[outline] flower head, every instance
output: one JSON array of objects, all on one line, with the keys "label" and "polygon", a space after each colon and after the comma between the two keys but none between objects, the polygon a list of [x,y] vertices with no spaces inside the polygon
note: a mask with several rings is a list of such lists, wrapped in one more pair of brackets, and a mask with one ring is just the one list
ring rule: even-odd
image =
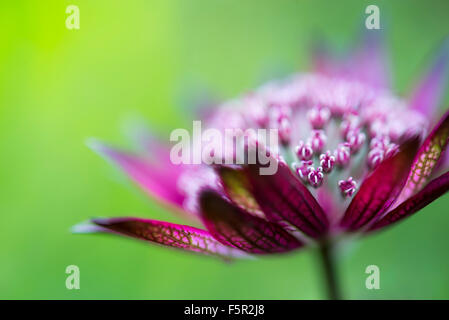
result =
[{"label": "flower head", "polygon": [[[147,136],[144,141],[151,159],[114,149],[99,143],[90,144],[93,148],[115,162],[148,193],[168,204],[187,217],[202,223],[205,229],[140,218],[93,219],[89,227],[78,227],[77,231],[100,231],[117,233],[181,249],[228,258],[292,251],[312,242],[331,241],[337,236],[355,232],[366,234],[393,224],[413,214],[449,190],[449,172],[437,176],[445,162],[444,152],[449,139],[449,112],[435,125],[435,115],[449,55],[446,48],[408,100],[401,99],[392,92],[388,84],[388,69],[383,62],[382,46],[375,42],[364,46],[345,62],[336,64],[324,55],[320,55],[312,72],[294,75],[282,81],[273,81],[244,96],[220,106],[204,120],[208,127],[224,131],[228,126],[245,130],[251,128],[277,128],[281,147],[277,150],[269,150],[269,156],[278,163],[278,170],[272,175],[261,175],[259,169],[264,165],[259,161],[233,165],[175,165],[169,161],[169,147]],[[262,146],[263,142],[257,140],[255,145]]]}]

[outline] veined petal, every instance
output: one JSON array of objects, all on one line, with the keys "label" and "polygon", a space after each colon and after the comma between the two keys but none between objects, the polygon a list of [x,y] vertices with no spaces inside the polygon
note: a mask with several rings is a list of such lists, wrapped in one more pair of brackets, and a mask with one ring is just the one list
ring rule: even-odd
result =
[{"label": "veined petal", "polygon": [[235,247],[248,253],[261,254],[287,252],[300,247],[304,244],[298,240],[279,225],[255,216],[247,212],[223,198],[221,195],[214,191],[205,189],[201,194],[200,199],[201,213],[205,226],[213,236],[223,244]]},{"label": "veined petal", "polygon": [[447,82],[447,73],[449,66],[449,38],[443,45],[435,60],[425,75],[413,91],[410,101],[410,107],[413,109],[418,111],[430,119],[434,115],[439,105],[445,85]]},{"label": "veined petal", "polygon": [[249,190],[250,190],[250,186],[248,178],[245,173],[242,169],[237,169],[225,166],[217,166],[216,171],[220,177],[224,189],[227,196],[236,204],[240,206],[244,209],[250,213],[263,218],[264,214],[257,202]]},{"label": "veined petal", "polygon": [[396,208],[385,215],[385,216],[370,227],[369,231],[376,230],[392,224],[407,217],[408,217],[426,206],[441,196],[449,190],[449,172],[448,172],[433,180],[423,189],[415,195],[402,203]]},{"label": "veined petal", "polygon": [[407,181],[401,194],[398,198],[397,203],[400,203],[414,194],[421,189],[428,180],[437,164],[449,141],[449,110],[442,118],[425,140],[414,159]]},{"label": "veined petal", "polygon": [[[243,257],[248,254],[234,248],[224,245],[213,238],[209,232],[194,227],[153,220],[136,218],[108,218],[106,219],[93,219],[94,228],[87,228],[88,232],[96,231],[116,233],[159,244],[195,252],[227,258]],[[80,230],[78,227],[75,231]]]},{"label": "veined petal", "polygon": [[272,175],[261,175],[259,170],[263,167],[259,164],[249,164],[245,166],[245,171],[249,179],[251,186],[251,191],[260,206],[269,220],[278,222],[285,221],[297,228],[309,236],[316,238],[320,236],[326,232],[328,228],[328,220],[322,208],[310,192],[292,172],[288,166],[283,162],[279,161],[277,171]]},{"label": "veined petal", "polygon": [[393,203],[401,191],[407,178],[414,157],[419,145],[419,136],[405,143],[405,144],[398,153],[390,158],[383,161],[371,175],[366,178],[347,209],[340,224],[341,226],[350,231],[354,231],[362,227],[386,211]]},{"label": "veined petal", "polygon": [[158,165],[152,164],[137,156],[120,150],[109,147],[96,141],[90,141],[88,144],[91,148],[121,167],[125,172],[129,176],[151,195],[171,205],[182,208],[184,197],[177,188],[176,183],[182,169],[175,166],[170,163],[165,163]]}]

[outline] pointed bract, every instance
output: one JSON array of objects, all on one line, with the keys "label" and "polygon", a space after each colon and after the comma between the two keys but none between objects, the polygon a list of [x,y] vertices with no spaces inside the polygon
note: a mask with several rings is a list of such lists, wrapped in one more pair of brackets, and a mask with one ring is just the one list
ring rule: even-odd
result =
[{"label": "pointed bract", "polygon": [[377,230],[397,222],[413,214],[426,206],[441,196],[449,190],[449,172],[448,172],[433,180],[423,189],[415,195],[404,202],[370,227],[369,231]]},{"label": "pointed bract", "polygon": [[234,248],[226,246],[214,239],[210,233],[204,230],[188,226],[153,220],[136,218],[109,218],[107,219],[93,219],[91,223],[103,229],[103,231],[116,233],[167,246],[219,257],[226,258],[244,257],[246,254]]},{"label": "pointed bract", "polygon": [[364,226],[375,218],[380,216],[392,205],[401,191],[410,170],[412,160],[419,146],[419,138],[417,137],[408,141],[398,153],[390,158],[383,161],[375,170],[371,175],[366,178],[352,201],[346,211],[340,225],[345,229],[349,231],[354,231]]},{"label": "pointed bract", "polygon": [[310,192],[292,172],[288,166],[279,160],[277,172],[272,175],[260,175],[261,164],[248,164],[244,169],[249,179],[251,187],[251,191],[268,219],[272,221],[283,221],[287,222],[307,235],[315,238],[320,236],[327,231],[328,225],[328,221],[326,215],[321,207]]},{"label": "pointed bract", "polygon": [[260,217],[264,218],[264,214],[256,200],[250,192],[250,185],[247,176],[243,170],[225,166],[217,166],[215,169],[218,175],[220,176],[223,187],[226,194],[234,203],[240,206],[245,210],[250,213]]},{"label": "pointed bract", "polygon": [[201,213],[204,225],[214,237],[224,244],[232,246],[249,253],[260,254],[276,253],[287,252],[302,246],[303,244],[279,225],[255,216],[247,212],[223,198],[223,196],[212,190],[204,190],[200,196]]},{"label": "pointed bract", "polygon": [[91,148],[116,164],[132,179],[136,182],[146,191],[157,199],[162,200],[166,203],[181,208],[184,200],[184,196],[179,191],[176,184],[181,172],[181,168],[173,165],[169,162],[165,162],[157,164],[153,164],[146,160],[136,155],[107,146],[97,141],[91,140],[88,144]]},{"label": "pointed bract", "polygon": [[433,171],[439,161],[442,154],[446,148],[449,141],[449,111],[447,111],[440,121],[428,136],[418,151],[416,155],[413,163],[406,183],[397,202],[400,203],[419,191],[427,182]]}]

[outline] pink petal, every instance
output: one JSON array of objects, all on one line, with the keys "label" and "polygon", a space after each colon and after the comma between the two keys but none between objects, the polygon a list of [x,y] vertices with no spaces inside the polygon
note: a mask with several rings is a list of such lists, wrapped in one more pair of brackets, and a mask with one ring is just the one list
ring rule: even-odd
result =
[{"label": "pink petal", "polygon": [[312,54],[312,58],[313,70],[318,73],[329,76],[335,76],[338,71],[337,71],[340,67],[335,57],[335,53],[331,51],[327,43],[320,41],[321,42],[316,42],[313,46]]},{"label": "pink petal", "polygon": [[153,161],[163,164],[170,164],[170,146],[160,139],[159,139],[157,134],[150,129],[146,124],[145,120],[138,117],[132,117],[126,122],[125,131],[130,138],[131,141],[136,144],[138,148],[142,150],[150,156]]},{"label": "pink petal", "polygon": [[[87,227],[88,232],[96,231],[116,233],[151,242],[163,245],[200,253],[208,255],[218,256],[224,258],[244,257],[246,254],[239,250],[222,244],[212,237],[207,231],[189,226],[181,225],[160,221],[136,218],[108,218],[106,219],[93,219],[94,228]],[[81,230],[78,226],[77,230]]]},{"label": "pink petal", "polygon": [[303,244],[279,225],[255,216],[247,212],[226,200],[222,196],[216,192],[211,190],[204,190],[200,196],[200,203],[203,221],[206,227],[213,236],[223,244],[235,247],[248,253],[261,254],[276,253],[287,252],[302,246]]},{"label": "pink petal", "polygon": [[128,176],[136,182],[146,191],[151,195],[168,204],[181,208],[184,200],[184,196],[177,189],[176,183],[181,172],[182,168],[173,165],[169,162],[160,163],[156,165],[151,163],[136,155],[132,154],[116,149],[107,146],[96,141],[90,141],[89,146],[96,151],[105,157],[111,160],[122,168]]},{"label": "pink petal", "polygon": [[397,222],[413,214],[426,206],[444,194],[449,190],[449,172],[448,172],[433,180],[423,189],[415,195],[402,203],[396,208],[385,215],[385,216],[370,227],[369,231],[371,231],[379,229]]},{"label": "pink petal", "polygon": [[314,71],[332,77],[340,77],[359,81],[369,85],[375,88],[386,88],[390,86],[391,79],[389,59],[386,54],[384,36],[377,31],[367,31],[361,44],[351,53],[346,54],[350,58],[344,59],[337,57],[335,53],[331,51],[321,43],[316,47],[313,55]]},{"label": "pink petal", "polygon": [[376,168],[374,172],[364,180],[359,190],[351,202],[345,213],[340,225],[350,231],[354,231],[364,226],[377,216],[379,216],[387,210],[392,204],[400,193],[408,175],[415,154],[419,145],[419,138],[417,137],[406,143],[400,151],[394,156],[385,160]]},{"label": "pink petal", "polygon": [[324,211],[310,192],[293,173],[287,165],[283,162],[278,162],[278,168],[276,173],[272,175],[260,175],[260,170],[262,166],[259,164],[249,164],[245,168],[251,187],[251,191],[260,206],[269,220],[278,222],[283,221],[287,222],[306,234],[314,238],[322,235],[328,230],[328,220]]},{"label": "pink petal", "polygon": [[354,75],[357,80],[366,83],[375,88],[386,88],[390,87],[391,78],[390,69],[390,64],[386,52],[384,35],[379,31],[366,31],[364,37],[364,41],[349,62]]},{"label": "pink petal", "polygon": [[410,101],[410,107],[413,109],[418,111],[427,117],[432,118],[439,106],[443,91],[447,82],[447,73],[449,65],[449,39],[443,45],[435,60],[427,72],[427,73],[421,80],[413,91]]},{"label": "pink petal", "polygon": [[421,189],[428,180],[437,164],[449,141],[449,112],[448,110],[425,140],[415,157],[413,164],[406,183],[399,198],[396,203],[400,203],[414,194]]}]

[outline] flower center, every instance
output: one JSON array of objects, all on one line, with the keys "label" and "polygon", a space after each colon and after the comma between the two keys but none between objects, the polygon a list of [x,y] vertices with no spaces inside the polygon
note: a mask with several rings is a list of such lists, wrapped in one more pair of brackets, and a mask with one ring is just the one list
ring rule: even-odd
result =
[{"label": "flower center", "polygon": [[[320,105],[310,108],[305,114],[306,123],[302,125],[310,129],[302,132],[302,138],[295,144],[294,137],[295,115],[290,108],[273,107],[270,117],[279,130],[279,136],[283,145],[294,150],[295,160],[292,164],[292,168],[303,183],[314,188],[319,188],[328,181],[337,187],[343,197],[350,197],[355,193],[357,185],[353,175],[360,178],[369,171],[374,169],[384,160],[397,152],[399,146],[393,142],[386,123],[381,117],[375,117],[371,119],[362,116],[352,109],[333,111],[329,108]],[[329,179],[329,175],[335,175],[337,179]]]}]

